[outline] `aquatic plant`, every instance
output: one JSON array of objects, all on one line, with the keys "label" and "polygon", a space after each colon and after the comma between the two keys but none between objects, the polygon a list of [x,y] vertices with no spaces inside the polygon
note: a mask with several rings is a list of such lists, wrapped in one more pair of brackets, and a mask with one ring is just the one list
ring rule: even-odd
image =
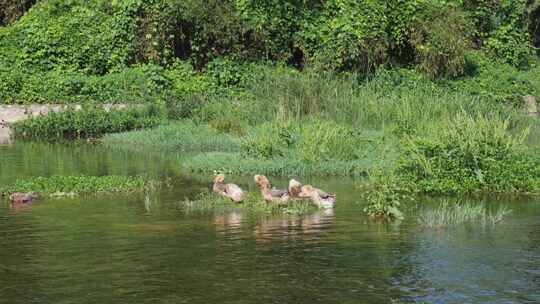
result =
[{"label": "aquatic plant", "polygon": [[303,215],[317,210],[317,208],[308,202],[302,201],[296,201],[286,205],[270,204],[264,201],[259,194],[253,193],[249,193],[241,204],[232,202],[228,199],[211,192],[202,192],[194,200],[186,199],[178,203],[179,207],[187,212],[211,212],[222,213],[239,210],[256,215],[286,214],[293,215]]},{"label": "aquatic plant", "polygon": [[472,224],[476,223],[484,225],[494,225],[499,223],[512,211],[506,206],[500,206],[494,210],[489,210],[484,203],[462,202],[451,202],[448,199],[443,201],[440,205],[432,209],[428,208],[423,209],[418,216],[418,221],[422,226],[430,228],[439,228],[451,226],[457,226],[463,224]]},{"label": "aquatic plant", "polygon": [[380,167],[376,167],[369,171],[368,179],[364,183],[364,188],[363,197],[367,202],[367,206],[363,209],[369,216],[377,219],[392,220],[401,220],[405,218],[400,208],[402,204],[410,199],[408,189],[403,188],[403,184],[396,175],[391,172],[383,171]]},{"label": "aquatic plant", "polygon": [[101,176],[58,176],[36,177],[25,179],[19,179],[10,185],[0,187],[0,194],[5,195],[15,192],[37,192],[41,195],[46,196],[61,196],[78,195],[102,193],[119,193],[143,191],[149,191],[156,188],[160,183],[156,181],[149,180],[142,177],[119,176],[115,175]]}]

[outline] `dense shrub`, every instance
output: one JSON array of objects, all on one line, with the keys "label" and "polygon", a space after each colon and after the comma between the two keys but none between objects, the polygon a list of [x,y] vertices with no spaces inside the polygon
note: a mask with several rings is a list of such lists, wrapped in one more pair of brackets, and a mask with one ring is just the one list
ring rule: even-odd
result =
[{"label": "dense shrub", "polygon": [[[113,69],[124,67],[133,62],[136,48],[133,40],[134,36],[128,33],[136,30],[135,24],[127,22],[120,16],[116,15],[114,8],[107,5],[107,1],[96,0],[88,1],[70,1],[53,0],[40,3],[32,8],[32,12],[10,27],[6,28],[3,38],[17,48],[10,54],[2,54],[7,57],[11,57],[19,68],[46,71],[60,66],[66,69],[73,69],[93,74],[103,74]],[[10,51],[0,47],[0,53]]]},{"label": "dense shrub", "polygon": [[19,104],[32,103],[80,103],[86,101],[101,103],[143,103],[150,102],[154,103],[162,96],[162,92],[171,85],[165,75],[162,67],[151,65],[145,65],[107,74],[103,76],[87,75],[81,72],[70,70],[53,70],[45,72],[13,71],[3,71],[0,67],[0,103],[15,103]]},{"label": "dense shrub", "polygon": [[463,92],[469,95],[479,97],[483,103],[492,103],[511,104],[520,107],[523,101],[523,96],[527,95],[540,96],[539,85],[538,69],[533,69],[526,71],[522,71],[517,68],[507,64],[495,64],[480,54],[469,54],[469,59],[474,69],[471,77],[465,77],[445,84],[457,91]]},{"label": "dense shrub", "polygon": [[33,118],[13,124],[12,126],[15,138],[38,140],[52,140],[73,139],[92,138],[99,137],[107,133],[119,132],[146,128],[158,125],[161,121],[160,112],[153,108],[143,109],[133,109],[118,111],[113,110],[107,111],[100,107],[91,107],[80,110],[70,110],[58,113],[52,113],[48,115]]},{"label": "dense shrub", "polygon": [[522,150],[522,143],[526,135],[526,130],[518,135],[513,135],[509,129],[509,123],[497,117],[486,117],[461,115],[442,124],[431,135],[410,138],[405,141],[403,151],[398,164],[398,172],[406,182],[412,185],[422,192],[431,193],[495,192],[540,192],[540,159],[536,156],[530,155]]},{"label": "dense shrub", "polygon": [[[414,0],[368,1],[311,1],[279,0],[175,1],[155,0],[149,1],[52,0],[38,2],[23,18],[0,31],[0,67],[15,66],[21,69],[44,71],[59,69],[99,75],[121,70],[134,64],[151,63],[166,66],[174,63],[176,59],[189,60],[200,70],[208,63],[231,57],[236,61],[265,61],[290,63],[302,67],[306,63],[332,70],[362,72],[371,72],[382,64],[407,64],[418,63],[421,70],[432,76],[441,75],[455,76],[463,73],[463,54],[472,45],[480,48],[485,44],[492,54],[516,65],[523,64],[532,52],[528,18],[535,6],[526,0],[512,1],[465,1],[459,2]],[[15,2],[11,0],[2,0],[8,3],[4,14],[14,7],[18,11],[25,11],[32,1]],[[230,84],[241,81],[233,74],[217,73],[220,83]]]},{"label": "dense shrub", "polygon": [[401,220],[405,217],[400,209],[401,204],[408,200],[407,191],[401,187],[401,183],[397,177],[391,173],[384,172],[379,168],[374,168],[369,171],[368,178],[370,184],[369,184],[363,193],[363,196],[368,203],[364,210],[368,215],[374,218],[388,220]]},{"label": "dense shrub", "polygon": [[439,76],[449,76],[453,77],[460,76],[464,73],[466,64],[465,59],[466,52],[470,47],[469,31],[470,27],[468,23],[464,12],[454,7],[439,5],[431,5],[422,10],[423,17],[416,22],[410,35],[410,43],[414,47],[418,63],[418,68],[427,75],[432,78]]}]

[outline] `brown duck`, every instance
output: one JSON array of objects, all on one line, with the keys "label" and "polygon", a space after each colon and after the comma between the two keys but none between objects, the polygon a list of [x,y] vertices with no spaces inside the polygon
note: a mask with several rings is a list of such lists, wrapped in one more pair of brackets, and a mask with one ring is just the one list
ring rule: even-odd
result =
[{"label": "brown duck", "polygon": [[320,189],[314,187],[310,185],[303,185],[299,182],[293,179],[291,179],[289,183],[289,192],[291,197],[301,199],[310,199],[317,207],[325,209],[335,208],[336,197],[335,194],[330,194]]},{"label": "brown duck", "polygon": [[273,188],[272,187],[267,177],[263,175],[254,175],[254,179],[261,191],[261,193],[266,202],[270,202],[287,203],[291,198],[287,190],[281,190]]},{"label": "brown duck", "polygon": [[31,202],[36,199],[39,198],[39,194],[35,192],[22,193],[20,192],[15,192],[10,195],[9,198],[12,203],[27,203]]},{"label": "brown duck", "polygon": [[213,191],[219,194],[228,198],[237,203],[242,202],[245,196],[245,192],[237,185],[232,183],[225,183],[225,177],[223,174],[219,174],[214,177]]}]

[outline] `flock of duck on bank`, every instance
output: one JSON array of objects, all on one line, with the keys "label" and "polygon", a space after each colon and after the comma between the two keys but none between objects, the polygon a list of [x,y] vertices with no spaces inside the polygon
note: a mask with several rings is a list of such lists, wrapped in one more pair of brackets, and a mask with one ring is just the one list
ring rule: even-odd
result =
[{"label": "flock of duck on bank", "polygon": [[[309,200],[316,206],[319,208],[326,209],[334,208],[336,199],[335,194],[331,194],[310,185],[304,185],[294,179],[289,180],[288,189],[282,190],[273,188],[267,177],[263,175],[255,175],[254,180],[258,187],[260,188],[262,196],[266,202],[270,203],[285,204],[300,200]],[[240,203],[244,200],[246,193],[238,185],[231,183],[225,183],[225,177],[223,174],[219,174],[214,177],[213,191],[232,200],[233,202]]]}]

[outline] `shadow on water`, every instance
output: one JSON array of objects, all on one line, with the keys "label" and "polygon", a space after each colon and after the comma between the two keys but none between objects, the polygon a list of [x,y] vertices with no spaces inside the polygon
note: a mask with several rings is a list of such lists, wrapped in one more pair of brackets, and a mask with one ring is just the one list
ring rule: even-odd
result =
[{"label": "shadow on water", "polygon": [[[253,215],[241,211],[188,213],[179,208],[178,202],[208,188],[210,183],[201,176],[193,176],[180,171],[177,162],[163,160],[154,156],[111,151],[98,146],[78,145],[19,144],[12,146],[0,146],[0,184],[21,177],[58,174],[119,174],[130,175],[145,174],[161,178],[168,177],[174,179],[174,187],[147,196],[143,194],[46,199],[13,209],[7,201],[0,201],[0,303],[423,303],[540,303],[540,198],[483,202],[508,205],[513,211],[502,224],[492,227],[469,225],[437,230],[420,228],[412,211],[404,222],[390,224],[373,222],[364,215],[361,205],[356,204],[360,194],[352,181],[340,179],[305,179],[305,183],[315,183],[338,193],[339,199],[337,209],[298,216]],[[238,182],[244,187],[255,190],[250,177],[242,177]],[[285,186],[286,180],[276,180],[276,186]]]}]

